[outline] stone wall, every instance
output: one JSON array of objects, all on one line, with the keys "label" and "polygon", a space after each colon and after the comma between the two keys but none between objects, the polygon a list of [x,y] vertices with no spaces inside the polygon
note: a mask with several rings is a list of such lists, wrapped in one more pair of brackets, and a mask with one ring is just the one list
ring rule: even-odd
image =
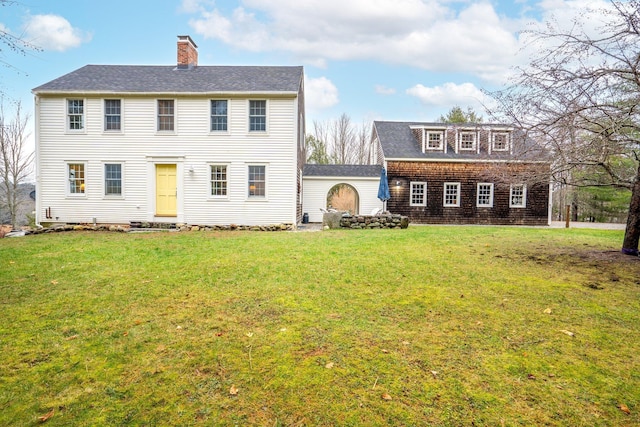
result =
[{"label": "stone wall", "polygon": [[[396,214],[386,214],[373,216],[369,215],[356,215],[344,216],[340,213],[330,213],[325,215],[324,225],[330,228],[367,229],[385,228],[396,229],[406,229],[409,224],[408,216],[403,216]],[[337,217],[335,218],[331,217],[332,215]]]}]

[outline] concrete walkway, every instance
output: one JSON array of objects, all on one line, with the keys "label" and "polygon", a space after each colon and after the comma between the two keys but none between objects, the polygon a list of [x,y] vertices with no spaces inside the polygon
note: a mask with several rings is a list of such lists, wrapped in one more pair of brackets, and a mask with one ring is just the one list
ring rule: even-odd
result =
[{"label": "concrete walkway", "polygon": [[[618,230],[625,230],[627,224],[613,223],[607,223],[585,222],[570,222],[569,228],[586,228],[595,229]],[[566,226],[565,221],[552,221],[550,228],[565,228]]]}]

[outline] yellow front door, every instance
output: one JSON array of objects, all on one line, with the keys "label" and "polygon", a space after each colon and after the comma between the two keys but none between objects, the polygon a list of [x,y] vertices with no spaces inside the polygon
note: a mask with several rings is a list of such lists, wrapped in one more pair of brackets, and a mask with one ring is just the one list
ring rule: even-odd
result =
[{"label": "yellow front door", "polygon": [[177,216],[177,197],[176,174],[176,164],[156,164],[156,216]]}]

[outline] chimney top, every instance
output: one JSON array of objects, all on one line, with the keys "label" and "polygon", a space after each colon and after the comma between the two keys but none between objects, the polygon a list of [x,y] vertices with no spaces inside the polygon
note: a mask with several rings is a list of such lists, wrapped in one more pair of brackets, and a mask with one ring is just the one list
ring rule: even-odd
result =
[{"label": "chimney top", "polygon": [[189,35],[179,35],[177,45],[177,69],[191,69],[197,67],[198,57],[197,46]]}]

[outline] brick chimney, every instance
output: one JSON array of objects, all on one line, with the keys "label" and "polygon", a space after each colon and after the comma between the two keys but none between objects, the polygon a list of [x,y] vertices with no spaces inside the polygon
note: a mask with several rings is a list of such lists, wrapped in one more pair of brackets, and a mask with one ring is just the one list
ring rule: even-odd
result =
[{"label": "brick chimney", "polygon": [[177,45],[177,69],[191,69],[197,67],[198,57],[197,49],[197,45],[193,41],[190,36],[186,35],[179,35]]}]

